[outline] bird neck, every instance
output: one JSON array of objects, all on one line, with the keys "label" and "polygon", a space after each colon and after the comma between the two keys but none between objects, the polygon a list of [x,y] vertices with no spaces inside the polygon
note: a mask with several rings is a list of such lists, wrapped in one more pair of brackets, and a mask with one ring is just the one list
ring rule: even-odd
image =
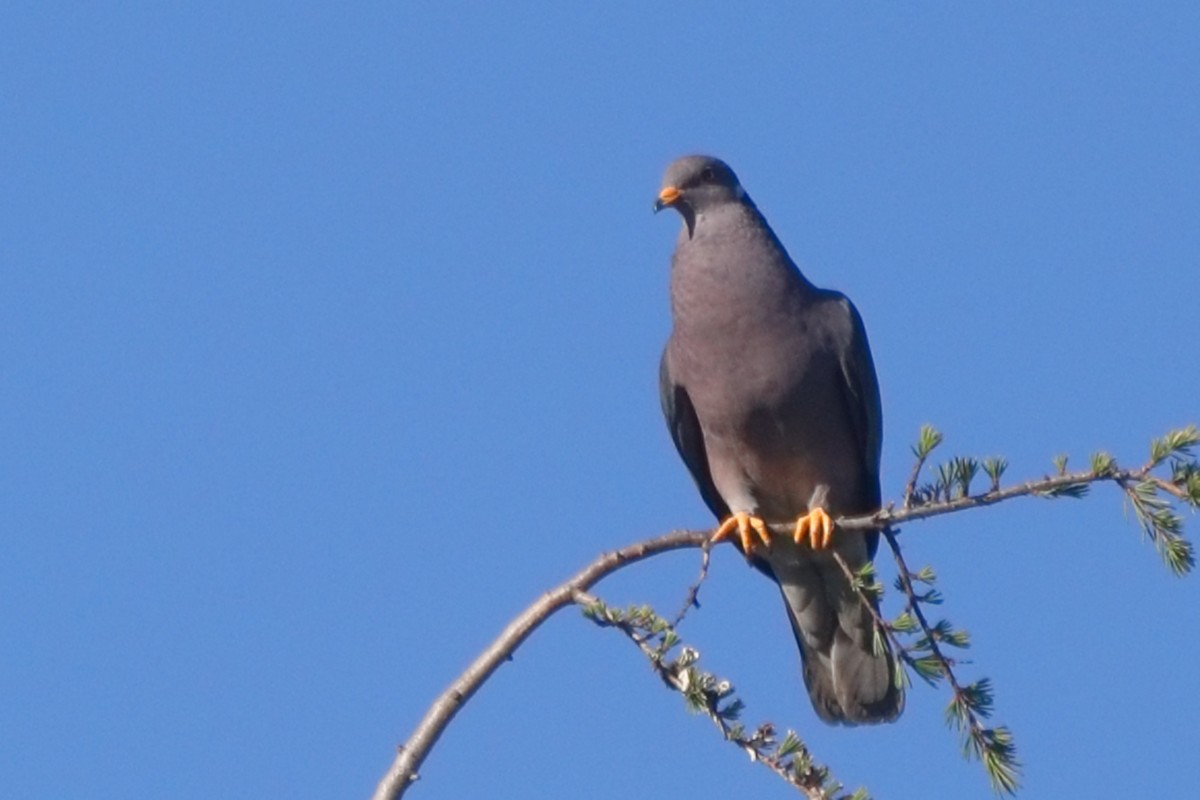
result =
[{"label": "bird neck", "polygon": [[686,225],[682,230],[672,263],[671,278],[672,305],[676,324],[724,325],[736,318],[802,304],[816,292],[815,287],[802,275],[762,216],[747,198],[747,202],[725,205],[697,214],[690,231]]}]

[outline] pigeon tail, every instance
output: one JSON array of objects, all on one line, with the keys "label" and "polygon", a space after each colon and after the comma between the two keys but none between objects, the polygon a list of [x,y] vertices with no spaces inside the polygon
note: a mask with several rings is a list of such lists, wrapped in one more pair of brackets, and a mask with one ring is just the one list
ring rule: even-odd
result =
[{"label": "pigeon tail", "polygon": [[895,720],[903,710],[904,693],[896,683],[895,659],[887,638],[882,638],[880,652],[875,652],[874,620],[843,574],[833,573],[828,564],[808,564],[804,575],[791,575],[792,580],[780,584],[786,608],[800,652],[804,681],[817,715],[826,723],[850,725],[883,723]]}]

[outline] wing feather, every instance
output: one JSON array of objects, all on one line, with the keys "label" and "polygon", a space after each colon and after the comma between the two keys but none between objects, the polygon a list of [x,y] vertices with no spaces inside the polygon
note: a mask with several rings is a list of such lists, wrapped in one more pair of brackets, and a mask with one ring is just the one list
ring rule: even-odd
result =
[{"label": "wing feather", "polygon": [[660,365],[660,399],[664,416],[672,439],[678,452],[690,473],[705,503],[719,521],[725,518],[730,514],[728,507],[720,495],[711,476],[700,423],[685,388],[674,381],[670,373],[668,352],[664,352]]}]

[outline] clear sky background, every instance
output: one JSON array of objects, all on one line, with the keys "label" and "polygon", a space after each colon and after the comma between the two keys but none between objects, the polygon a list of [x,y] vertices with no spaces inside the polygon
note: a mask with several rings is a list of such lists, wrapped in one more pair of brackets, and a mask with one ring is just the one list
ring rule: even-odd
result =
[{"label": "clear sky background", "polygon": [[[1013,480],[1041,476],[1063,451],[1081,466],[1094,448],[1140,463],[1152,436],[1199,418],[1195,307],[1200,284],[1200,8],[1195,3],[811,4],[603,3],[8,3],[0,23],[0,778],[5,797],[365,798],[432,699],[515,613],[605,549],[711,521],[671,446],[657,409],[657,363],[669,326],[666,280],[678,219],[649,211],[666,163],[694,150],[726,157],[812,281],[848,292],[866,318],[884,394],[884,496],[899,495],[922,422],[941,427],[949,454],[1007,455]],[[939,570],[949,618],[975,637],[964,677],[995,680],[998,720],[1012,727],[1026,768],[1024,798],[1194,796],[1200,580],[1173,578],[1124,512],[1117,490],[1101,486],[1085,501],[1026,500],[907,527],[908,558]],[[624,639],[567,612],[544,628],[462,713],[427,762],[413,799],[794,796],[688,713]],[[948,694],[916,685],[900,722],[877,729],[831,729],[816,720],[800,681],[797,652],[775,589],[725,547],[682,633],[748,702],[746,720],[796,728],[839,777],[882,798],[991,796],[981,767],[964,761],[941,716]],[[689,551],[627,570],[597,589],[608,601],[676,608],[699,563]]]}]

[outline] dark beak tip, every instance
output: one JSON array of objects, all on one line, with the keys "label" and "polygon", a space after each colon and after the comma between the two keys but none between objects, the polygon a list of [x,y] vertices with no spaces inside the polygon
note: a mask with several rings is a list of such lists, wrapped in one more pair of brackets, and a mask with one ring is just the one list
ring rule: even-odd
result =
[{"label": "dark beak tip", "polygon": [[653,204],[652,208],[654,213],[656,214],[668,206],[660,199],[656,199]]}]

